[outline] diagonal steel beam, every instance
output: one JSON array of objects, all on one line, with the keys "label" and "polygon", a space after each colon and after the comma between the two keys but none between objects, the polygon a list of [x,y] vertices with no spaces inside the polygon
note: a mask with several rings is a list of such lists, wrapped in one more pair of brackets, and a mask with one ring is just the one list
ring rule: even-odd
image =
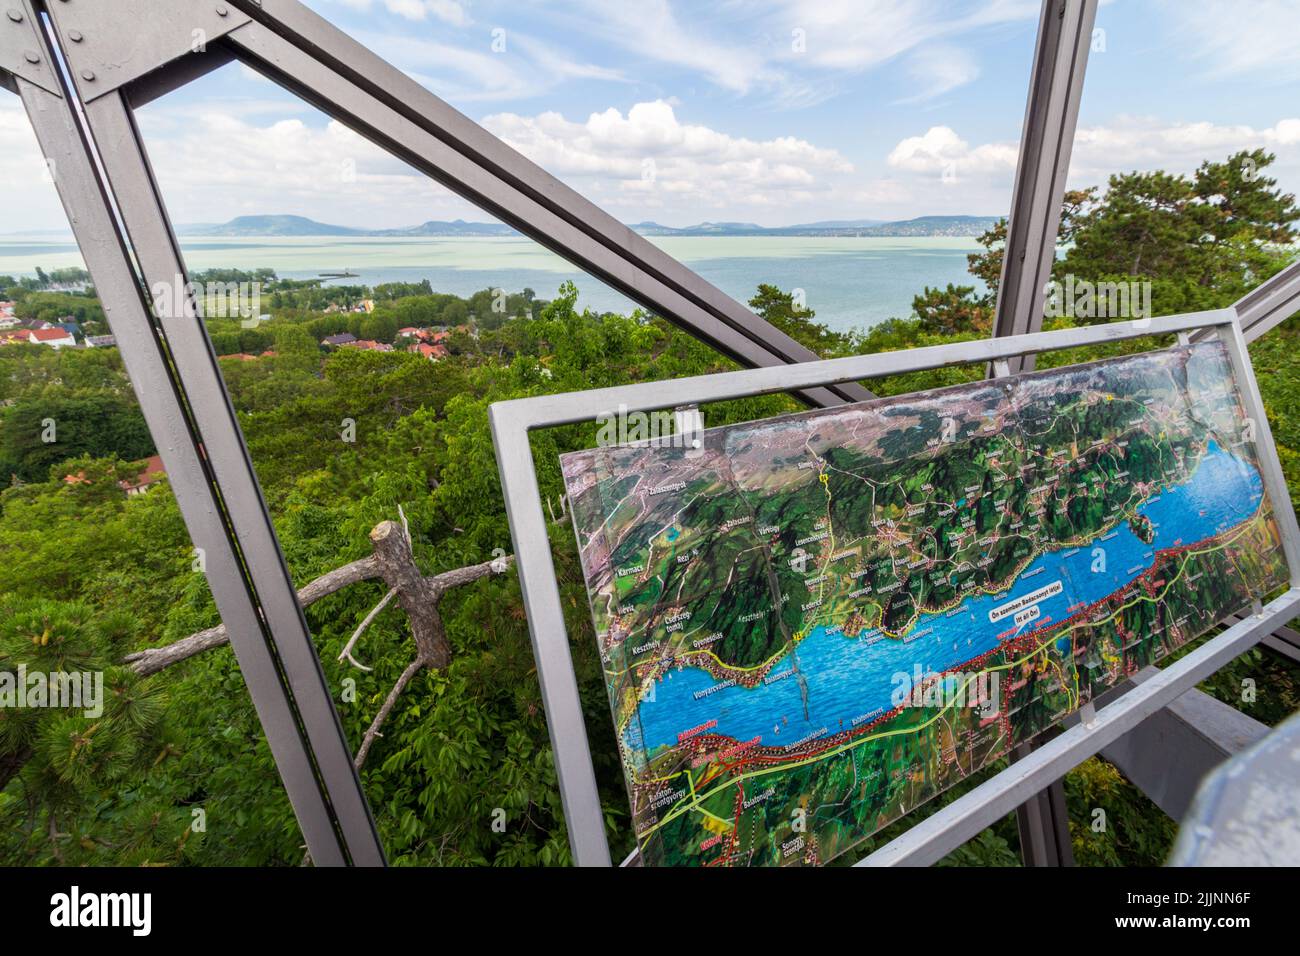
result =
[{"label": "diagonal steel beam", "polygon": [[350,845],[321,777],[320,762],[302,731],[301,701],[295,698],[284,673],[285,663],[263,625],[263,612],[246,568],[237,529],[228,522],[227,502],[217,481],[195,419],[193,402],[173,371],[173,355],[151,314],[92,149],[56,60],[55,48],[37,20],[40,8],[29,0],[10,0],[18,4],[0,24],[0,70],[8,70],[4,51],[17,41],[29,66],[49,66],[42,75],[6,73],[6,85],[20,95],[84,258],[92,274],[142,412],[162,458],[192,542],[201,553],[207,578],[269,745],[313,858],[324,865],[375,861],[362,844]]},{"label": "diagonal steel beam", "polygon": [[[119,212],[128,241],[153,300],[165,344],[187,402],[201,450],[221,499],[244,569],[246,581],[273,648],[274,659],[294,706],[296,722],[320,780],[344,861],[367,865],[383,865],[383,852],[332,697],[275,534],[242,435],[188,281],[187,272],[122,86],[102,94],[94,86],[98,72],[67,60],[79,77],[81,90],[94,89],[95,99],[80,102],[86,130],[104,172],[104,183]],[[86,10],[111,13],[109,7],[90,7],[86,0],[42,1],[57,31],[62,52],[88,44]],[[174,45],[175,29],[161,32]],[[104,44],[105,55],[111,55],[113,44]]]},{"label": "diagonal steel beam", "polygon": [[1253,341],[1274,328],[1293,315],[1300,311],[1300,260],[1297,260],[1258,286],[1235,303],[1244,336],[1248,342]]},{"label": "diagonal steel beam", "polygon": [[[1042,325],[1045,292],[1055,255],[1057,234],[1098,0],[1044,0],[1040,20],[998,292],[993,335],[998,336],[1037,331]],[[1012,373],[1032,368],[1032,356],[1012,363]]]}]

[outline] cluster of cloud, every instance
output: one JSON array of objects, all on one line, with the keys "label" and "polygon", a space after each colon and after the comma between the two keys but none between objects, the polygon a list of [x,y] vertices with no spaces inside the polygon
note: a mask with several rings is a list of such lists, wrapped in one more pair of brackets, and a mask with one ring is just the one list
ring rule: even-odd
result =
[{"label": "cluster of cloud", "polygon": [[1198,0],[1194,4],[1182,0],[1163,0],[1161,4],[1168,16],[1163,20],[1185,49],[1202,61],[1204,68],[1213,79],[1248,75],[1260,83],[1274,85],[1293,83],[1300,79],[1300,15],[1293,0],[1254,0],[1244,5],[1236,0]]},{"label": "cluster of cloud", "polygon": [[728,135],[705,126],[680,122],[671,103],[659,100],[634,104],[625,114],[614,108],[590,115],[585,122],[570,121],[554,111],[532,116],[501,112],[484,118],[484,126],[549,171],[574,184],[598,202],[680,211],[742,207],[781,207],[803,202],[832,189],[838,178],[851,174],[854,166],[836,150],[817,147],[801,138],[783,137],[762,141]]},{"label": "cluster of cloud", "polygon": [[423,219],[466,216],[472,207],[337,121],[316,122],[313,114],[268,122],[255,114],[228,112],[210,105],[195,116],[182,110],[146,109],[141,116],[142,130],[160,186],[175,223],[220,223],[239,215],[275,213],[298,214],[333,224],[378,228],[414,225]]},{"label": "cluster of cloud", "polygon": [[971,176],[998,176],[1014,170],[1018,156],[1016,143],[988,143],[973,147],[948,126],[939,125],[930,128],[923,134],[904,138],[889,153],[886,160],[890,167],[903,172],[938,177],[948,182]]},{"label": "cluster of cloud", "polygon": [[[428,82],[442,94],[483,100],[525,95],[525,80],[534,83],[533,96],[546,91],[560,78],[591,75],[620,76],[627,61],[645,61],[694,73],[728,94],[761,96],[777,107],[799,107],[822,101],[838,93],[845,78],[897,60],[917,91],[905,100],[912,103],[933,99],[974,81],[982,71],[971,51],[951,41],[975,31],[1018,23],[1031,27],[1040,12],[1037,0],[754,0],[741,9],[732,3],[708,7],[669,0],[638,0],[632,3],[603,0],[570,0],[547,7],[548,32],[581,37],[608,60],[603,67],[574,60],[572,50],[543,43],[522,27],[528,21],[509,0],[479,0],[482,16],[475,18],[459,0],[308,0],[328,15],[331,5],[371,14],[382,10],[411,22],[434,21],[456,30],[440,32],[438,41],[419,42],[406,31],[364,31],[358,36],[422,82]],[[492,55],[486,38],[500,28],[507,44],[525,52],[528,62],[520,68]]]},{"label": "cluster of cloud", "polygon": [[[1163,122],[1153,117],[1119,116],[1110,124],[1079,127],[1075,136],[1068,182],[1073,186],[1103,185],[1111,174],[1142,170],[1160,169],[1188,174],[1204,161],[1222,159],[1238,151],[1262,148],[1278,156],[1277,169],[1300,174],[1300,118],[1283,118],[1270,127],[1258,128],[1243,124],[1223,125],[1207,122]],[[933,126],[923,134],[902,139],[887,156],[887,164],[898,172],[982,190],[1009,189],[1018,156],[1018,145],[1015,141],[986,143],[972,146],[948,126]]]},{"label": "cluster of cloud", "polygon": [[[519,107],[568,80],[596,79],[629,89],[632,59],[642,58],[682,69],[730,95],[773,95],[775,105],[813,102],[833,92],[837,78],[889,64],[899,66],[913,91],[901,104],[927,104],[978,79],[982,66],[965,41],[976,30],[1032,25],[1041,10],[1037,0],[750,0],[742,17],[727,3],[704,10],[670,0],[569,0],[546,10],[549,42],[511,27],[504,57],[487,42],[498,16],[517,22],[501,0],[308,0],[319,10],[348,8],[367,17],[355,35],[437,93],[456,102],[511,101],[482,119],[483,125],[532,160],[626,219],[655,218],[672,225],[724,217],[779,223],[868,215],[886,217],[942,212],[997,213],[1007,210],[1018,149],[1015,140],[979,140],[969,135],[978,122],[921,123],[907,134],[848,155],[824,141],[827,134],[743,137],[735,124],[690,122],[677,99],[639,89],[639,102],[586,115]],[[243,213],[291,212],[343,223],[398,227],[426,218],[487,217],[339,124],[320,120],[307,106],[268,93],[265,100],[224,98],[188,106],[151,105],[142,116],[153,159],[177,222],[218,221]],[[1119,116],[1079,128],[1072,156],[1070,185],[1101,185],[1112,172],[1158,168],[1187,173],[1202,161],[1261,146],[1279,155],[1273,171],[1285,183],[1300,180],[1300,119],[1283,118],[1269,126],[1169,121],[1157,117]],[[1292,29],[1293,3],[1262,0],[1244,17],[1226,0],[1206,0],[1169,21],[1192,58],[1203,57],[1217,75],[1259,75],[1261,57],[1277,75],[1300,76],[1300,33]],[[49,178],[16,102],[0,111],[0,131],[9,147],[0,158],[0,177],[13,204],[42,226],[63,219],[52,190],[19,186]],[[555,37],[580,36],[601,63],[590,63]],[[393,31],[393,19],[425,28]]]},{"label": "cluster of cloud", "polygon": [[[627,219],[652,218],[674,225],[719,218],[749,218],[773,224],[837,217],[864,209],[881,216],[944,212],[999,213],[1008,207],[1018,148],[1014,141],[970,143],[949,126],[938,125],[898,141],[885,155],[883,175],[866,176],[840,152],[793,136],[753,140],[682,120],[672,101],[639,102],[625,112],[612,108],[575,121],[556,112],[491,114],[482,121],[487,128],[550,172]],[[237,215],[273,212],[296,213],[343,224],[393,228],[432,218],[486,219],[484,214],[337,122],[316,123],[305,106],[302,117],[282,119],[283,104],[268,101],[200,112],[151,107],[142,113],[142,124],[159,180],[176,222],[220,222]],[[1274,171],[1287,183],[1300,178],[1300,118],[1285,118],[1268,127],[1198,123],[1164,123],[1148,117],[1121,117],[1109,124],[1078,129],[1069,180],[1072,186],[1101,185],[1111,173],[1157,168],[1188,173],[1203,161],[1259,146],[1279,155]],[[0,133],[11,146],[0,157],[0,174],[15,230],[30,222],[49,229],[64,221],[48,176],[23,113],[16,102],[0,110]]]},{"label": "cluster of cloud", "polygon": [[[456,26],[468,26],[472,21],[462,4],[454,0],[379,0],[379,4],[392,13],[413,21],[422,21],[432,17],[440,21]],[[375,0],[334,0],[339,4],[357,11],[368,13],[377,5]]]}]

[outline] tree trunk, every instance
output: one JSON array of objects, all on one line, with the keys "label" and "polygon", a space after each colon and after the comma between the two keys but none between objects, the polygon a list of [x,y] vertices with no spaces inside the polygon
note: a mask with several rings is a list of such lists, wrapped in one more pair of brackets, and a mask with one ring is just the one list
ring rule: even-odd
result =
[{"label": "tree trunk", "polygon": [[429,666],[442,669],[450,662],[451,652],[437,607],[439,588],[421,574],[414,561],[410,543],[402,526],[392,521],[383,521],[369,533],[381,576],[391,589],[396,589],[398,601],[409,617],[418,658]]}]

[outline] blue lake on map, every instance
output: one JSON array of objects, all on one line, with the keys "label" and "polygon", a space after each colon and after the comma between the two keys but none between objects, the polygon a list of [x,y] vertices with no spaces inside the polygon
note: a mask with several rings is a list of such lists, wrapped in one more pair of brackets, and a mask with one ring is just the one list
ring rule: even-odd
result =
[{"label": "blue lake on map", "polygon": [[[1041,615],[1029,624],[1034,627],[1068,618],[1071,605],[1097,602],[1128,584],[1152,566],[1155,551],[1208,538],[1254,515],[1263,494],[1261,477],[1252,465],[1211,442],[1191,479],[1148,499],[1137,511],[1152,521],[1156,539],[1148,546],[1125,523],[1087,545],[1044,554],[1030,564],[1006,593],[974,597],[950,612],[922,616],[903,641],[886,638],[871,642],[873,630],[852,639],[819,626],[771,671],[767,682],[754,688],[726,687],[698,699],[695,695],[718,684],[709,672],[692,667],[669,671],[656,686],[653,699],[642,702],[625,733],[628,744],[635,749],[677,744],[679,732],[716,719],[714,732],[745,741],[759,738],[763,746],[783,746],[848,729],[865,716],[892,709],[897,673],[912,675],[917,664],[923,674],[960,669],[962,664],[996,647],[1015,626],[1009,617],[991,624],[989,611],[1059,580],[1063,591],[1036,604]],[[1093,571],[1095,546],[1105,550],[1105,571]],[[792,671],[794,660],[807,686],[807,714],[798,679]]]}]

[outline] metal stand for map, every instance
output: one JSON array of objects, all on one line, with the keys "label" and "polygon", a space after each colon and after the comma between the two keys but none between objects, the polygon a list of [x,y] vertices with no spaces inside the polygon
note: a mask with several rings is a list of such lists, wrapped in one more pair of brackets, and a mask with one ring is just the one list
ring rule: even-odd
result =
[{"label": "metal stand for map", "polygon": [[1300,612],[1300,534],[1235,311],[1230,309],[1072,329],[1032,333],[893,352],[500,402],[490,408],[490,420],[574,858],[579,865],[611,865],[610,854],[529,439],[532,430],[578,423],[594,423],[608,409],[642,412],[801,389],[951,365],[994,362],[1059,349],[1200,330],[1216,335],[1225,345],[1248,419],[1253,422],[1260,474],[1273,507],[1290,577],[1290,589],[1096,712],[1087,723],[1079,721],[863,860],[858,865],[930,865],[1036,794]]}]

